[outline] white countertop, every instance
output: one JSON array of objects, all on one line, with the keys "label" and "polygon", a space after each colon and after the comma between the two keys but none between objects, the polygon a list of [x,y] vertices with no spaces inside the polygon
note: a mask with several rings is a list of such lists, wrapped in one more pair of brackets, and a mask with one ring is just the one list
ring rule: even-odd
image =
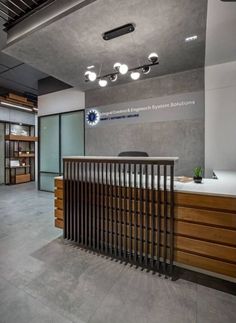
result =
[{"label": "white countertop", "polygon": [[[209,195],[224,196],[232,197],[236,198],[236,171],[227,171],[215,170],[214,172],[218,179],[204,178],[201,184],[194,183],[193,180],[186,183],[180,182],[177,180],[174,181],[174,190],[178,192],[197,194]],[[148,183],[150,187],[151,180],[149,177]],[[138,175],[137,176],[137,184],[139,182]],[[169,180],[166,181],[169,187]],[[62,179],[61,175],[60,177],[55,178]],[[155,186],[156,184],[156,175],[155,177]],[[104,159],[106,158],[108,157],[104,157]],[[111,158],[114,159],[114,157]],[[133,182],[133,177],[132,180]]]},{"label": "white countertop", "polygon": [[175,180],[175,191],[200,194],[214,195],[234,197],[236,198],[236,171],[228,171],[214,170],[214,172],[218,179],[206,179],[204,178],[201,184],[197,184],[193,181],[188,183],[184,183],[176,182]]}]

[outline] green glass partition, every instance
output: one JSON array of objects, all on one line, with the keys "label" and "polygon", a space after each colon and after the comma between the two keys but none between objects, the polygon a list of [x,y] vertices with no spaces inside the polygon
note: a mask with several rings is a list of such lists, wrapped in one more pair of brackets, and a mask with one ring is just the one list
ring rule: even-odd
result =
[{"label": "green glass partition", "polygon": [[63,156],[79,156],[84,155],[84,111],[77,111],[73,112],[39,117],[39,137],[40,141],[39,146],[39,189],[46,191],[54,191],[54,177],[62,175],[63,171]]},{"label": "green glass partition", "polygon": [[83,156],[84,154],[84,114],[83,110],[78,112],[74,113],[68,113],[61,116],[61,169],[63,169],[63,157],[68,156]]},{"label": "green glass partition", "polygon": [[52,116],[46,117],[41,118],[40,127],[40,171],[45,172],[60,173],[59,166],[59,115]]}]

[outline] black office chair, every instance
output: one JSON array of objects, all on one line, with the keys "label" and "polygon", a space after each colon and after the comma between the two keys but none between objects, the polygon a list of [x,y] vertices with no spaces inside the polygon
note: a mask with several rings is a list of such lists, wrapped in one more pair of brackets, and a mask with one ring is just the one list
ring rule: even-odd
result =
[{"label": "black office chair", "polygon": [[[124,151],[126,152],[122,152],[118,154],[118,157],[149,157],[149,156],[146,152],[134,151]],[[142,172],[144,174],[145,174],[145,170],[143,166],[142,169],[143,167]],[[134,173],[133,170],[134,169],[131,169],[131,173]],[[124,172],[124,169],[122,169],[122,172]],[[139,175],[139,172],[138,173]]]}]

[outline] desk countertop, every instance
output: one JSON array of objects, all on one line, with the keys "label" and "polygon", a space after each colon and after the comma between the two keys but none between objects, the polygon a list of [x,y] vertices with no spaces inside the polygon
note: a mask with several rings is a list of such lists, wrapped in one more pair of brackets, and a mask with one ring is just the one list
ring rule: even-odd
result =
[{"label": "desk countertop", "polygon": [[217,179],[212,179],[204,178],[202,184],[197,184],[192,181],[193,182],[185,183],[175,182],[175,191],[190,193],[201,194],[225,196],[234,197],[236,198],[236,171],[228,171],[214,170],[214,172],[217,177]]},{"label": "desk countertop", "polygon": [[[174,188],[176,192],[190,193],[195,194],[223,196],[233,197],[236,198],[236,171],[227,171],[215,170],[214,172],[218,179],[204,178],[201,184],[197,184],[193,181],[186,183],[175,181],[174,184]],[[63,179],[62,175],[55,178],[58,179]]]}]

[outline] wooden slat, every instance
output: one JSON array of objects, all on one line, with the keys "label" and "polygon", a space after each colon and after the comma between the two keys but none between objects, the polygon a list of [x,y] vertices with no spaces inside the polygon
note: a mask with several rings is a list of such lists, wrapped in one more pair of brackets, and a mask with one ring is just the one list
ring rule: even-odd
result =
[{"label": "wooden slat", "polygon": [[209,210],[199,209],[187,207],[182,207],[176,206],[175,209],[175,218],[179,220],[182,220],[192,222],[200,223],[210,225],[214,225],[218,226],[231,228],[236,230],[236,214],[223,212],[218,212],[214,210]]},{"label": "wooden slat", "polygon": [[62,221],[59,219],[55,219],[55,227],[62,229],[63,229],[64,226],[63,221]]},{"label": "wooden slat", "polygon": [[200,194],[186,193],[175,192],[175,204],[181,206],[190,206],[198,208],[206,208],[218,210],[225,210],[236,211],[236,198],[219,196],[207,195]]},{"label": "wooden slat", "polygon": [[27,97],[24,97],[13,93],[9,93],[8,96],[9,98],[14,100],[19,101],[22,103],[27,103],[28,101]]},{"label": "wooden slat", "polygon": [[55,217],[61,220],[63,220],[63,211],[62,210],[57,208],[56,210],[55,208],[54,215]]},{"label": "wooden slat", "polygon": [[63,199],[63,190],[61,189],[55,189],[55,197],[62,199]]},{"label": "wooden slat", "polygon": [[202,268],[203,269],[213,272],[236,278],[236,265],[217,260],[211,259],[197,255],[180,251],[176,250],[178,251],[175,251],[175,260],[179,263],[185,264],[194,267]]},{"label": "wooden slat", "polygon": [[180,236],[175,236],[175,248],[182,251],[189,252],[212,258],[217,258],[220,260],[224,261],[233,262],[236,264],[236,248],[209,242],[192,239]]},{"label": "wooden slat", "polygon": [[54,206],[55,204],[55,207],[60,209],[63,210],[63,200],[61,199],[55,199]]},{"label": "wooden slat", "polygon": [[175,233],[177,234],[184,235],[188,237],[197,238],[200,240],[212,241],[214,242],[231,245],[236,246],[236,231],[227,229],[219,228],[208,226],[185,222],[179,221],[175,221]]},{"label": "wooden slat", "polygon": [[55,181],[55,188],[62,189],[63,189],[63,180],[61,179],[56,178]]}]

